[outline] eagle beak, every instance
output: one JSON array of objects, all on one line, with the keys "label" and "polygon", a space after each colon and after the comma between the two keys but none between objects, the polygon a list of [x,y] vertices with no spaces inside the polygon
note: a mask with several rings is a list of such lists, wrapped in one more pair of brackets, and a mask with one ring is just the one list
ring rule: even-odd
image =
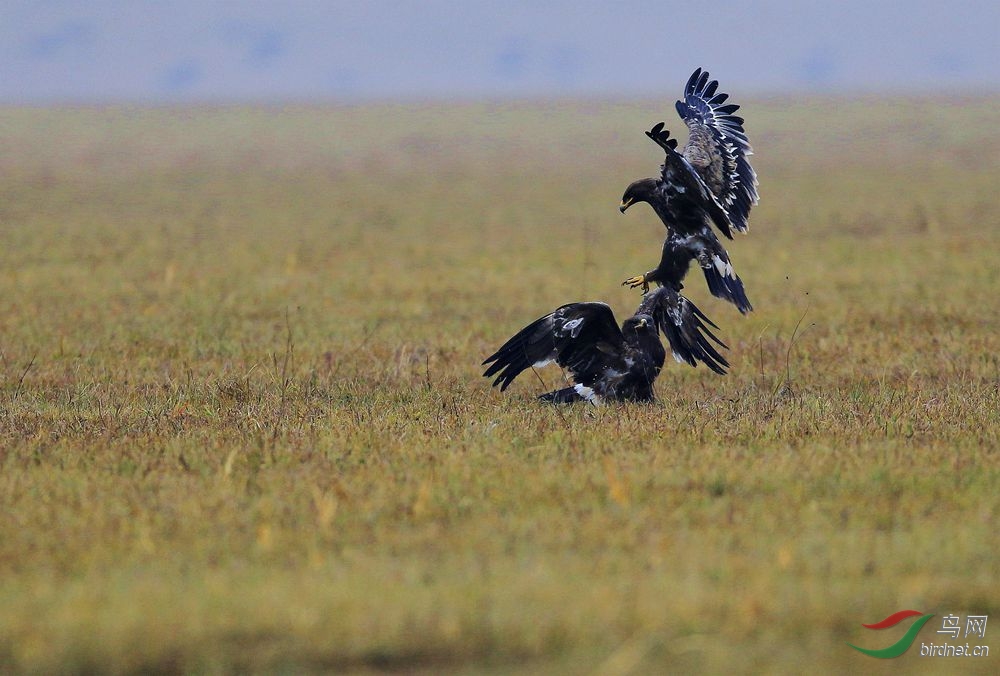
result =
[{"label": "eagle beak", "polygon": [[640,320],[639,324],[640,328],[646,328],[648,324],[647,320],[643,318],[643,319]]},{"label": "eagle beak", "polygon": [[620,205],[620,212],[623,213],[630,207],[634,200],[630,199],[627,201],[623,200]]}]

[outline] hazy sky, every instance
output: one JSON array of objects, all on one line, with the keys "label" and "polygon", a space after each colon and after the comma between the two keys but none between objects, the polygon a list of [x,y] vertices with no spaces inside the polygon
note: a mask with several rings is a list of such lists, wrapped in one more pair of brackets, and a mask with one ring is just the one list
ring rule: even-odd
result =
[{"label": "hazy sky", "polygon": [[570,0],[491,3],[454,2],[276,1],[258,2],[74,0],[0,0],[0,102],[221,101],[420,99],[553,95],[650,95],[674,90],[696,66],[705,66],[732,88],[746,93],[770,91],[1000,91],[1000,1],[916,1],[883,3],[872,0],[800,2],[673,1],[593,2]]}]

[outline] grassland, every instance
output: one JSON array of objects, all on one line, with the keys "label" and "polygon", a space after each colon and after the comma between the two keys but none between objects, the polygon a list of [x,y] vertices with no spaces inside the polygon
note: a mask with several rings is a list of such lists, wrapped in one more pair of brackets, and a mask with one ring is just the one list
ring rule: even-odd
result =
[{"label": "grassland", "polygon": [[[480,360],[525,323],[567,301],[601,299],[627,314],[639,298],[617,282],[656,263],[663,230],[649,209],[616,210],[624,185],[655,170],[660,156],[641,131],[660,118],[678,128],[667,100],[643,103],[581,102],[407,106],[173,109],[1,109],[0,126],[0,672],[425,671],[635,674],[696,671],[942,671],[959,665],[910,653],[886,664],[851,651],[845,640],[879,649],[898,639],[902,628],[870,633],[859,627],[901,609],[1000,616],[1000,211],[1000,100],[751,100],[745,107],[764,196],[746,236],[729,247],[757,311],[744,318],[692,282],[689,293],[720,326],[734,368],[726,378],[671,363],[658,380],[659,405],[552,408],[532,397],[562,379],[557,370],[525,375],[502,397],[480,375]],[[997,656],[960,662],[961,670],[995,673]]]}]

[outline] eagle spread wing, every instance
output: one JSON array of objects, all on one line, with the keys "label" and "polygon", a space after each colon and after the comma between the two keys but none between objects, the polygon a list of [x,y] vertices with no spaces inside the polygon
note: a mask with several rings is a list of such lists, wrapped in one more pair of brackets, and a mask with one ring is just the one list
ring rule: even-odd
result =
[{"label": "eagle spread wing", "polygon": [[482,363],[491,364],[483,375],[487,377],[497,376],[493,383],[504,391],[520,373],[531,366],[540,367],[553,361],[571,372],[575,383],[590,388],[608,368],[625,369],[620,363],[625,346],[624,337],[609,306],[598,302],[586,302],[565,305],[533,322],[514,336]]},{"label": "eagle spread wing", "polygon": [[719,84],[717,80],[711,80],[708,72],[697,68],[686,83],[683,100],[676,101],[676,110],[689,128],[689,137],[682,155],[697,171],[725,209],[734,229],[740,232],[747,232],[749,211],[759,201],[757,175],[747,158],[754,153],[743,127],[744,119],[734,114],[740,106],[732,103],[726,104],[728,94],[717,92]]},{"label": "eagle spread wing", "polygon": [[661,168],[661,182],[672,191],[682,194],[689,200],[693,202],[706,213],[726,237],[732,239],[733,222],[711,188],[687,158],[676,151],[677,141],[670,138],[670,132],[664,128],[664,123],[660,122],[645,134],[665,151],[665,161]]},{"label": "eagle spread wing", "polygon": [[660,287],[644,297],[637,313],[647,314],[653,317],[659,331],[663,333],[669,343],[675,360],[694,366],[700,361],[713,371],[721,375],[725,374],[729,364],[712,343],[727,349],[726,345],[714,335],[708,327],[719,329],[695,304],[669,287]]}]

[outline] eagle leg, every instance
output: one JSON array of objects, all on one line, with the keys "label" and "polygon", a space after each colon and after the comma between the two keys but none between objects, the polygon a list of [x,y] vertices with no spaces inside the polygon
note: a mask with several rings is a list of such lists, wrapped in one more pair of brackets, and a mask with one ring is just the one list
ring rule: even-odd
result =
[{"label": "eagle leg", "polygon": [[624,286],[628,286],[631,288],[636,288],[641,286],[643,295],[647,294],[649,291],[649,280],[647,280],[647,274],[630,277],[621,284]]}]

